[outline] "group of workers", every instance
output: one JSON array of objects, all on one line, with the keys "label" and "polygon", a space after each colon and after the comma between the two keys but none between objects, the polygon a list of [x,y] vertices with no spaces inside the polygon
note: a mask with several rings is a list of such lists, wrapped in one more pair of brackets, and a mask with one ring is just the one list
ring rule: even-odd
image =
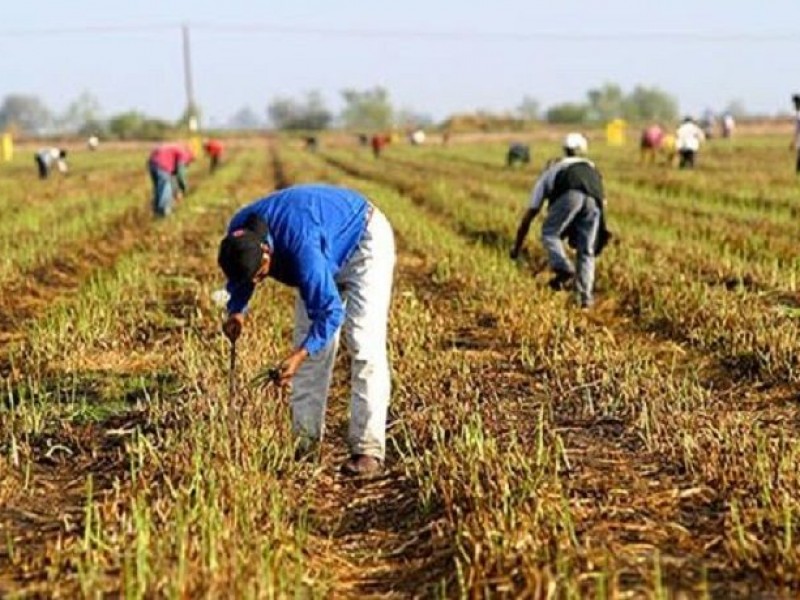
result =
[{"label": "group of workers", "polygon": [[[702,143],[711,135],[707,121],[703,121],[703,126],[698,125],[692,117],[686,116],[673,134],[669,134],[660,124],[650,124],[641,131],[640,141],[641,161],[645,163],[655,163],[658,156],[662,156],[666,164],[673,164],[676,154],[678,158],[678,165],[680,169],[693,169],[696,163],[696,157]],[[531,159],[530,145],[519,142],[513,142],[508,146],[505,159],[507,167],[513,167],[518,164],[523,165],[529,164]],[[735,123],[731,115],[725,114],[722,120],[722,127],[723,137],[727,138],[731,136],[735,127]],[[796,130],[800,132],[800,116]],[[800,158],[798,158],[798,170],[800,170]]]},{"label": "group of workers", "polygon": [[[373,476],[382,470],[386,448],[386,423],[391,390],[390,367],[387,352],[387,331],[395,261],[395,243],[391,225],[375,204],[356,190],[324,184],[303,184],[275,191],[235,212],[218,247],[218,264],[227,279],[227,313],[222,329],[233,345],[238,341],[248,320],[248,306],[254,293],[268,278],[297,289],[293,343],[276,370],[276,384],[291,387],[290,400],[298,461],[314,456],[325,433],[325,412],[335,359],[342,334],[350,354],[351,383],[350,420],[347,436],[350,454],[341,471],[350,476]],[[585,136],[574,131],[563,138],[563,157],[550,162],[534,184],[509,257],[517,261],[532,223],[547,201],[548,207],[540,235],[553,275],[548,284],[554,290],[572,290],[580,308],[593,306],[595,260],[611,236],[605,225],[605,196],[603,180],[595,164],[587,158],[589,144]],[[162,217],[171,212],[173,199],[186,191],[185,168],[195,157],[183,144],[162,144],[152,151],[147,165],[153,182],[153,210]],[[675,134],[675,146],[681,158],[681,168],[691,168],[704,133],[691,119],[685,119]],[[642,134],[642,149],[655,152],[664,143],[664,130],[649,128]],[[508,163],[530,162],[530,149],[521,145],[509,148]],[[205,145],[215,170],[222,152],[221,144]],[[800,100],[798,96],[796,142],[800,172]],[[66,153],[56,152],[42,155],[42,162],[64,160]],[[566,256],[564,240],[577,251],[575,264]],[[386,141],[372,138],[371,144],[377,158]],[[179,188],[173,193],[173,178]]]},{"label": "group of workers", "polygon": [[[361,146],[370,146],[374,158],[380,158],[385,148],[390,144],[396,136],[385,133],[377,132],[371,135],[362,133],[358,135],[358,141]],[[423,129],[418,128],[410,130],[407,134],[408,143],[414,146],[420,146],[425,144],[427,136]]]},{"label": "group of workers", "polygon": [[678,165],[680,169],[694,169],[696,162],[696,157],[702,143],[707,139],[708,135],[691,117],[686,116],[678,127],[674,135],[668,133],[658,124],[649,125],[642,131],[640,139],[640,146],[642,162],[654,163],[658,154],[663,156],[667,164],[673,164],[675,154],[679,157]]},{"label": "group of workers", "polygon": [[[152,208],[155,215],[159,217],[166,217],[172,212],[175,202],[181,200],[187,191],[186,167],[195,160],[194,154],[187,144],[176,142],[158,144],[150,153],[147,163],[147,167],[153,187]],[[67,150],[63,148],[48,147],[39,149],[34,155],[40,179],[47,179],[54,168],[63,174],[68,173]],[[224,151],[224,145],[219,139],[208,139],[203,144],[203,150],[209,160],[209,169],[212,174],[219,168]],[[91,136],[86,144],[90,151],[96,150],[99,144],[97,137]]]},{"label": "group of workers", "polygon": [[[679,158],[678,165],[680,169],[693,169],[696,163],[696,157],[702,142],[706,140],[709,134],[690,117],[685,117],[674,134],[669,134],[658,124],[652,124],[644,128],[641,133],[640,142],[641,160],[645,163],[655,163],[659,155],[664,157],[666,164],[673,164],[676,154]],[[512,167],[518,164],[525,165],[530,163],[530,145],[518,142],[514,142],[509,145],[506,154],[506,167]],[[734,124],[729,120],[728,127],[726,137],[730,137]]]}]

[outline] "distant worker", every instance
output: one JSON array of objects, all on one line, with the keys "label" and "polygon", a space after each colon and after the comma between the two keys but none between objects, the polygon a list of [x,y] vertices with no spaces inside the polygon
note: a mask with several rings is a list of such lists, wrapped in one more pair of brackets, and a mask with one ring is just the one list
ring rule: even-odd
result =
[{"label": "distant worker", "polygon": [[194,154],[185,144],[177,143],[164,143],[156,147],[150,155],[148,162],[148,169],[151,176],[153,187],[152,207],[155,215],[159,217],[165,217],[172,213],[174,200],[180,200],[187,191],[186,168],[194,159]]},{"label": "distant worker", "polygon": [[444,146],[448,146],[451,138],[451,133],[449,130],[445,130],[442,134],[442,145]]},{"label": "distant worker", "polygon": [[687,116],[683,120],[682,124],[678,128],[676,132],[676,147],[680,157],[679,166],[680,169],[693,169],[695,165],[697,152],[698,152],[702,141],[704,141],[706,136],[702,129],[697,125],[691,117]]},{"label": "distant worker", "polygon": [[371,145],[373,153],[374,158],[379,158],[383,150],[390,140],[389,136],[381,134],[374,134],[371,139]]},{"label": "distant worker", "polygon": [[98,137],[93,135],[94,136],[90,136],[87,140],[87,148],[91,151],[96,151],[99,146],[99,139]]},{"label": "distant worker", "polygon": [[[593,163],[582,156],[588,149],[588,142],[581,133],[569,133],[563,143],[565,157],[552,163],[537,180],[533,188],[529,206],[522,218],[517,232],[515,244],[510,253],[512,259],[518,258],[531,224],[541,209],[545,199],[549,200],[548,213],[542,227],[542,242],[548,254],[550,266],[555,274],[548,284],[554,290],[566,289],[569,283],[574,280],[573,286],[581,306],[585,308],[592,306],[595,268],[595,258],[602,250],[609,237],[603,216],[604,190],[601,176]],[[566,236],[577,251],[577,270],[565,253],[562,240]]]},{"label": "distant worker", "polygon": [[315,136],[306,136],[304,139],[304,146],[307,151],[313,152],[318,149],[318,138]]},{"label": "distant worker", "polygon": [[410,143],[415,146],[423,145],[426,140],[426,135],[423,129],[417,129],[410,134],[409,139]]},{"label": "distant worker", "polygon": [[660,152],[664,158],[665,165],[671,166],[674,165],[677,152],[676,145],[676,136],[672,133],[665,133],[661,144],[661,148]]},{"label": "distant worker", "polygon": [[373,475],[381,470],[385,454],[386,421],[391,388],[390,368],[387,351],[387,329],[395,260],[394,236],[390,224],[382,212],[357,191],[327,184],[296,185],[273,193],[236,212],[219,247],[218,263],[228,279],[228,317],[223,326],[224,334],[234,343],[244,327],[246,308],[257,286],[269,277],[297,289],[293,349],[278,366],[277,384],[292,385],[290,400],[298,460],[314,452],[323,438],[327,399],[341,332],[351,356],[351,394],[348,439],[351,455],[341,468],[346,475]]},{"label": "distant worker", "polygon": [[203,144],[203,149],[209,160],[209,172],[214,173],[219,166],[224,152],[224,146],[221,140],[215,139],[208,139]]},{"label": "distant worker", "polygon": [[527,144],[517,143],[510,144],[506,154],[506,163],[507,167],[512,167],[517,163],[526,164],[530,164],[530,149]]},{"label": "distant worker", "polygon": [[664,138],[665,133],[661,126],[657,124],[652,124],[644,129],[641,134],[640,147],[641,161],[647,163],[655,164],[656,156],[661,148]]},{"label": "distant worker", "polygon": [[706,109],[700,122],[700,127],[704,134],[706,139],[712,139],[715,134],[717,119],[715,113],[710,109]]},{"label": "distant worker", "polygon": [[38,168],[39,179],[43,180],[47,179],[54,164],[60,173],[65,174],[68,172],[68,166],[66,161],[67,153],[66,149],[52,147],[39,149],[33,156]]},{"label": "distant worker", "polygon": [[796,174],[800,174],[800,94],[794,94],[792,98],[795,110],[795,116],[794,137],[791,146],[796,150]]},{"label": "distant worker", "polygon": [[725,113],[721,119],[722,133],[722,138],[728,139],[732,137],[735,130],[736,125],[734,117],[731,113]]}]

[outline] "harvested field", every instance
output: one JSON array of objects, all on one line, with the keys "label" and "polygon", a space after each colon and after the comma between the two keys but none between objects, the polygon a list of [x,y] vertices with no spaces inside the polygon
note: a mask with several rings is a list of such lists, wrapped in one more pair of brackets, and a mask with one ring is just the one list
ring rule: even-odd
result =
[{"label": "harvested field", "polygon": [[[6,216],[0,227],[0,368],[5,392],[0,407],[0,597],[263,597],[793,598],[800,594],[800,268],[796,251],[797,183],[783,138],[763,136],[710,143],[695,173],[638,163],[636,148],[591,147],[607,186],[609,225],[616,237],[598,262],[597,307],[578,311],[568,295],[551,292],[536,224],[519,262],[507,258],[531,186],[546,159],[558,154],[557,140],[533,146],[533,164],[522,169],[504,168],[504,143],[485,139],[450,146],[390,147],[378,161],[364,149],[324,143],[315,154],[281,138],[240,146],[214,176],[190,172],[191,193],[166,222],[151,220],[141,149],[121,148],[78,161],[70,177],[39,182],[18,163],[0,164],[0,203]],[[255,390],[246,383],[290,348],[293,293],[271,282],[257,293],[239,352],[236,394],[228,394],[228,341],[220,334],[221,313],[210,296],[224,282],[216,266],[217,243],[233,210],[279,186],[323,180],[358,188],[384,211],[397,233],[398,257],[390,330],[393,383],[386,473],[368,482],[345,479],[337,468],[345,460],[348,404],[347,354],[340,353],[328,410],[328,434],[315,461],[295,462],[285,390]]]}]

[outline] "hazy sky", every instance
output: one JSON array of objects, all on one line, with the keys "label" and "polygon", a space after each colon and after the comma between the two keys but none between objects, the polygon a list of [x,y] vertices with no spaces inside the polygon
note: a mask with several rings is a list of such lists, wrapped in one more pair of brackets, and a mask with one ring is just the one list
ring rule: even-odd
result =
[{"label": "hazy sky", "polygon": [[[545,104],[582,98],[588,88],[613,80],[627,89],[638,83],[659,86],[677,95],[683,112],[698,112],[708,106],[720,109],[732,99],[741,99],[749,110],[770,113],[789,108],[789,95],[800,90],[800,0],[551,0],[405,0],[401,2],[340,0],[41,0],[37,2],[2,0],[0,26],[0,97],[10,92],[38,93],[49,106],[59,110],[85,89],[97,95],[106,113],[132,108],[175,119],[185,106],[179,22],[191,23],[196,96],[206,115],[220,123],[245,104],[261,113],[273,95],[295,95],[312,88],[321,90],[332,109],[340,108],[339,89],[386,85],[397,107],[410,107],[440,118],[459,110],[514,108],[526,93]],[[152,31],[66,32],[52,30],[99,26],[153,26]],[[276,32],[277,27],[351,31],[350,35]],[[378,31],[411,32],[418,35],[366,35]],[[456,32],[462,36],[420,35],[428,32]]]}]

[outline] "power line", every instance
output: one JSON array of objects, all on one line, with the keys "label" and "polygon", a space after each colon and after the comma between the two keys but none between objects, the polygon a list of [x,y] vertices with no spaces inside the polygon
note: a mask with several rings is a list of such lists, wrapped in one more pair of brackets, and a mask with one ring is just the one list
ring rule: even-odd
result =
[{"label": "power line", "polygon": [[174,30],[182,26],[178,23],[171,24],[164,23],[160,24],[137,24],[115,25],[91,25],[67,27],[54,27],[30,29],[4,29],[0,30],[0,37],[32,37],[91,33],[100,34],[129,33],[150,33],[162,31]]},{"label": "power line", "polygon": [[[267,23],[223,24],[208,22],[189,23],[192,29],[210,33],[261,34],[355,38],[399,39],[465,42],[557,42],[580,43],[635,42],[740,43],[775,43],[800,42],[800,32],[785,31],[763,32],[721,32],[658,30],[650,31],[582,32],[537,31],[519,32],[449,31],[439,30],[338,28],[294,26]],[[148,24],[113,24],[31,29],[10,29],[0,30],[0,37],[26,37],[89,34],[149,33],[182,29],[183,23],[152,23]]]},{"label": "power line", "polygon": [[562,41],[566,42],[667,41],[710,42],[800,42],[800,32],[713,32],[662,30],[648,31],[588,32],[564,32],[552,31],[512,32],[450,31],[433,31],[398,29],[367,29],[349,28],[345,29],[287,26],[272,24],[223,24],[204,22],[198,22],[192,25],[203,31],[218,33],[263,33],[285,35],[319,35],[340,37],[371,38],[396,38],[461,41]]}]

